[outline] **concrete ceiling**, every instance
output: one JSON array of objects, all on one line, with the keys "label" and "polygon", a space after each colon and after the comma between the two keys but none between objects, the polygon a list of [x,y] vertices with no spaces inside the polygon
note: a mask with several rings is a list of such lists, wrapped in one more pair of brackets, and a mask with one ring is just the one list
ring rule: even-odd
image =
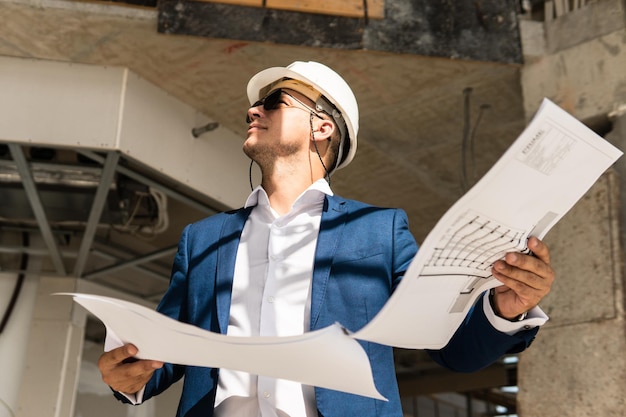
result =
[{"label": "concrete ceiling", "polygon": [[[524,118],[520,84],[520,65],[371,51],[308,47],[268,43],[161,34],[157,32],[157,13],[153,9],[59,0],[25,1],[1,0],[0,8],[0,55],[126,67],[244,137],[246,128],[244,116],[246,110],[245,85],[253,74],[266,67],[286,65],[295,60],[316,60],[327,64],[342,74],[352,87],[358,99],[361,110],[358,154],[353,163],[333,176],[332,186],[337,194],[379,205],[402,207],[407,211],[414,234],[420,242],[446,209],[463,193],[461,145],[464,133],[464,90],[470,87],[469,132],[475,139],[474,158],[466,158],[469,181],[480,176],[492,165],[523,128]],[[248,184],[227,184],[232,187],[248,187]]]}]

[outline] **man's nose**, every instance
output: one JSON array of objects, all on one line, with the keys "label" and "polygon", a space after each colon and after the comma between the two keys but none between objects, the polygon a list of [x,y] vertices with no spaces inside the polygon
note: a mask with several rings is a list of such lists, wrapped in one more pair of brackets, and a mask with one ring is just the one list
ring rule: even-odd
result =
[{"label": "man's nose", "polygon": [[246,123],[250,123],[254,120],[260,117],[261,117],[260,111],[259,109],[260,105],[258,106],[254,106],[249,108],[247,112],[246,121]]}]

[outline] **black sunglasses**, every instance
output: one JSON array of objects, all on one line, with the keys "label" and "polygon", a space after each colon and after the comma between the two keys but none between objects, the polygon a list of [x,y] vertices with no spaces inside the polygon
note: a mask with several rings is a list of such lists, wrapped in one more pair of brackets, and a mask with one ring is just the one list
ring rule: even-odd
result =
[{"label": "black sunglasses", "polygon": [[[306,110],[310,112],[314,115],[321,119],[323,118],[317,113],[317,111],[292,95],[285,91],[281,89],[277,89],[268,95],[254,103],[250,108],[261,106],[263,106],[263,109],[267,111],[274,110],[278,109],[281,102],[281,95],[284,94],[288,96],[306,108],[301,110]],[[246,123],[250,123],[252,120],[247,114],[246,119]]]}]

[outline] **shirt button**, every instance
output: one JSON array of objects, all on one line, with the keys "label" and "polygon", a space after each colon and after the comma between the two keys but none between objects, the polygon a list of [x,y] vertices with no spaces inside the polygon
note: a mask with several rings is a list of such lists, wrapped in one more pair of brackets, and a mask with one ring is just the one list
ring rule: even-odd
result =
[{"label": "shirt button", "polygon": [[265,398],[269,398],[270,397],[270,393],[266,391],[263,393],[263,395]]},{"label": "shirt button", "polygon": [[275,299],[273,296],[269,296],[267,299],[269,303],[274,303]]}]

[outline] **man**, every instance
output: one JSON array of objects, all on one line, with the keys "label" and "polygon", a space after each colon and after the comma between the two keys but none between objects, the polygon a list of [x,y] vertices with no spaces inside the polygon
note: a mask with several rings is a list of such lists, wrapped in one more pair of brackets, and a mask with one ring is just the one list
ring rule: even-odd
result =
[{"label": "man", "polygon": [[[334,196],[327,181],[335,170],[350,164],[357,148],[358,114],[356,99],[346,82],[330,68],[316,62],[296,62],[285,68],[270,68],[252,77],[247,89],[251,106],[247,113],[248,131],[243,150],[262,170],[262,183],[251,194],[243,208],[214,216],[184,228],[174,264],[171,285],[157,309],[168,316],[209,330],[235,336],[288,336],[319,329],[338,322],[355,332],[373,318],[389,298],[418,249],[409,229],[403,210],[379,208]],[[131,361],[137,350],[133,345],[120,346],[102,355],[99,365],[103,378],[123,401],[137,403],[159,393],[184,375],[184,385],[177,416],[281,417],[286,416],[402,416],[391,347],[361,341],[370,360],[376,386],[389,402],[229,370],[179,366],[146,360]],[[536,305],[548,293],[554,277],[547,247],[534,237],[528,243],[535,256],[512,253],[494,264],[493,275],[504,284],[478,302],[445,349],[429,352],[438,363],[457,371],[473,371],[488,365],[504,354],[524,350],[547,318]]]}]

